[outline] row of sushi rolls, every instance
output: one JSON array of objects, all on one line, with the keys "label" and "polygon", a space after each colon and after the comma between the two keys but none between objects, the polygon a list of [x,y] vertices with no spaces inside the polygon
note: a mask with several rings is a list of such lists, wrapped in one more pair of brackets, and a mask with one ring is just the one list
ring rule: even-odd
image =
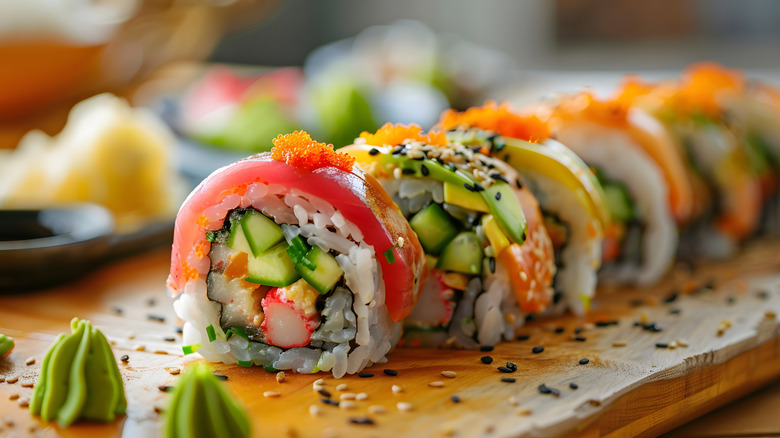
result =
[{"label": "row of sushi rolls", "polygon": [[[476,349],[515,339],[515,333],[529,318],[568,313],[583,317],[589,312],[598,284],[649,286],[663,279],[676,259],[732,257],[745,240],[777,233],[780,223],[780,89],[712,63],[691,65],[675,78],[652,83],[627,75],[608,98],[587,90],[520,107],[492,101],[460,111],[446,109],[430,131],[413,124],[386,124],[343,145],[320,142],[301,129],[276,136],[271,149],[215,170],[188,195],[176,217],[168,289],[177,315],[183,322],[183,350],[211,361],[304,373],[328,372],[337,378],[389,360],[392,348],[407,347]],[[125,404],[118,373],[107,372],[79,384],[104,388],[104,402],[77,408],[56,384],[59,362],[95,369],[116,370],[103,336],[86,322],[73,320],[73,334],[61,337],[46,357],[31,406],[33,412],[66,425],[78,418],[105,419],[124,412]],[[238,408],[202,367],[195,367],[180,380],[193,383],[189,391],[224,399],[220,412],[235,412]],[[169,435],[175,436],[193,402],[180,390],[174,397]],[[238,413],[228,427],[240,437],[249,425]]]}]

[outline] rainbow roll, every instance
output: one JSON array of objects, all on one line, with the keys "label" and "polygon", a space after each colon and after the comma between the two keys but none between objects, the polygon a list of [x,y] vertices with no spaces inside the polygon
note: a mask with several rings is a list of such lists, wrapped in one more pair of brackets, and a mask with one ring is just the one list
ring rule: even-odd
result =
[{"label": "rainbow roll", "polygon": [[399,322],[409,315],[417,299],[425,269],[423,253],[419,241],[399,210],[374,178],[352,167],[354,160],[323,143],[316,143],[303,131],[276,138],[274,149],[219,169],[201,183],[186,200],[177,215],[168,287],[178,316],[184,321],[183,338],[185,352],[196,351],[208,360],[308,373],[329,370],[337,377],[356,372],[373,363],[383,362],[400,334]]}]

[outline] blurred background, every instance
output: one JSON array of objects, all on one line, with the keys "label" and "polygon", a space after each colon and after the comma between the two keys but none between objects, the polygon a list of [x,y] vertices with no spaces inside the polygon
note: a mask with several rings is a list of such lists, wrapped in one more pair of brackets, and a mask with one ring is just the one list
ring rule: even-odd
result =
[{"label": "blurred background", "polygon": [[[780,3],[769,0],[657,0],[651,1],[591,0],[424,0],[27,0],[0,0],[0,206],[86,201],[107,204],[128,225],[173,216],[184,193],[218,166],[269,148],[275,135],[301,128],[338,147],[348,144],[363,130],[374,130],[386,122],[417,123],[429,129],[446,107],[465,108],[492,99],[522,105],[559,93],[590,87],[605,95],[611,91],[624,73],[638,73],[649,81],[672,77],[690,63],[708,60],[746,71],[751,78],[780,84]],[[118,194],[134,192],[135,205],[117,201]],[[94,96],[107,91],[119,97]]]}]

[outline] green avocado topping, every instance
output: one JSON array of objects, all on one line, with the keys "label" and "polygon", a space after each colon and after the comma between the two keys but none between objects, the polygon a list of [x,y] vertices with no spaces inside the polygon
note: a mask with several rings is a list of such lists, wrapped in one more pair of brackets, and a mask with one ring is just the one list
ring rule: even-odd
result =
[{"label": "green avocado topping", "polygon": [[42,364],[40,377],[35,387],[29,409],[33,415],[39,415],[46,421],[56,420],[62,428],[67,427],[79,419],[104,422],[109,422],[125,413],[126,403],[122,380],[114,356],[104,335],[87,321],[74,318],[71,322],[71,335],[61,334],[46,354]]},{"label": "green avocado topping", "polygon": [[244,410],[228,392],[223,385],[209,370],[205,365],[199,364],[191,368],[179,378],[175,387],[166,412],[165,433],[165,438],[196,438],[200,437],[221,438],[238,438],[250,436],[250,423]]},{"label": "green avocado topping", "polygon": [[0,357],[3,357],[11,351],[14,347],[14,342],[13,338],[0,334]]}]

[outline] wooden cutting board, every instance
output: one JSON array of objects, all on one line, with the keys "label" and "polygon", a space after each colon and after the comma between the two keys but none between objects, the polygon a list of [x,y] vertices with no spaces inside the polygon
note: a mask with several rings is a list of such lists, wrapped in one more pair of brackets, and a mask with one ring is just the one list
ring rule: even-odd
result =
[{"label": "wooden cutting board", "polygon": [[[775,315],[780,313],[780,240],[756,242],[733,260],[717,263],[679,264],[662,284],[649,289],[602,288],[588,319],[569,316],[532,321],[519,331],[529,339],[497,345],[491,352],[443,350],[399,349],[389,355],[389,362],[368,368],[373,377],[350,376],[337,380],[328,374],[288,375],[282,383],[262,369],[215,364],[213,369],[229,377],[226,383],[251,412],[255,437],[388,436],[512,436],[551,435],[612,436],[657,435],[780,378],[780,326]],[[0,365],[0,434],[63,436],[155,436],[161,426],[167,394],[157,388],[162,385],[175,385],[176,376],[170,373],[197,359],[197,355],[182,357],[176,322],[164,285],[169,263],[169,251],[159,250],[100,269],[74,284],[46,292],[0,296],[0,332],[16,338],[16,348]],[[29,399],[44,354],[58,333],[66,331],[73,316],[89,319],[111,339],[117,359],[126,354],[129,361],[120,364],[129,402],[127,417],[110,424],[77,424],[65,430],[31,417],[18,401]],[[311,383],[322,378],[324,387],[336,400],[344,393],[367,395],[350,409],[324,404]],[[517,365],[517,372],[506,374],[496,370],[510,361]],[[559,395],[539,393],[542,383],[558,391]],[[368,417],[374,425],[352,424],[349,420]],[[653,331],[634,324],[643,321],[662,330]],[[487,354],[495,360],[488,366],[479,359]],[[385,367],[398,371],[398,377],[383,374]],[[410,411],[398,410],[398,402],[411,404]],[[442,371],[455,371],[455,378],[443,377]],[[544,346],[544,352],[533,354],[533,346]],[[264,397],[266,391],[278,392],[278,397]],[[678,343],[676,349],[656,345]],[[506,377],[517,379],[514,383],[500,381]]]}]

